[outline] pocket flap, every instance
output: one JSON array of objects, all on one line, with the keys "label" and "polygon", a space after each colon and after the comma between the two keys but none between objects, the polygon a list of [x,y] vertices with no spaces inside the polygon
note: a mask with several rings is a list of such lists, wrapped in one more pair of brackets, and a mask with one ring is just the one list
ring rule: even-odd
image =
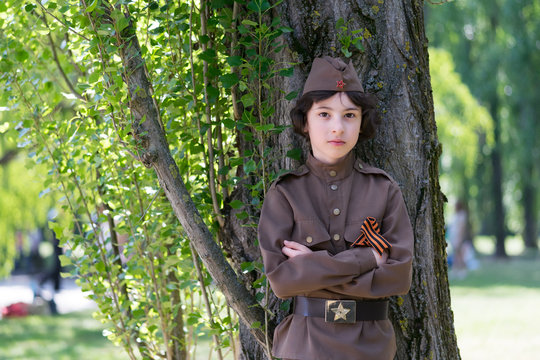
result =
[{"label": "pocket flap", "polygon": [[293,232],[293,240],[308,247],[312,247],[316,245],[330,240],[330,236],[322,223],[318,221],[314,220],[305,220],[301,221],[298,221]]},{"label": "pocket flap", "polygon": [[355,223],[347,224],[346,227],[344,234],[344,238],[346,242],[351,244],[355,242],[357,238],[361,235],[361,232],[362,222],[357,222],[359,223]]}]

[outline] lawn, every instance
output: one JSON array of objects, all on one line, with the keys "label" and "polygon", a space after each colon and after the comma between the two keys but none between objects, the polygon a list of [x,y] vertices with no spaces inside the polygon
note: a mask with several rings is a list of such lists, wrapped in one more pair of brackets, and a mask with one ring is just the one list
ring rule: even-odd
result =
[{"label": "lawn", "polygon": [[24,318],[4,319],[0,320],[0,359],[5,360],[19,359],[62,360],[118,360],[127,359],[122,350],[114,345],[102,336],[102,325],[96,320],[92,318],[91,311],[86,311],[54,316],[29,316]]},{"label": "lawn", "polygon": [[[480,258],[480,268],[469,273],[465,280],[451,280],[452,307],[454,312],[455,326],[462,359],[467,360],[499,359],[526,360],[537,359],[540,352],[540,309],[538,305],[540,300],[540,259],[519,256],[522,250],[519,242],[510,240],[508,244],[508,253],[515,255],[507,260],[495,260],[481,253]],[[477,247],[481,252],[489,253],[493,250],[492,244],[481,238]]]},{"label": "lawn", "polygon": [[[102,333],[104,328],[102,324],[92,317],[92,311],[83,311],[55,316],[30,316],[22,318],[6,319],[0,320],[0,360],[100,360],[126,360],[130,358],[124,353],[123,349],[112,344]],[[196,360],[206,360],[211,359],[210,354],[211,340],[207,337],[199,337],[195,355]],[[231,359],[230,352],[225,351],[225,359]]]}]

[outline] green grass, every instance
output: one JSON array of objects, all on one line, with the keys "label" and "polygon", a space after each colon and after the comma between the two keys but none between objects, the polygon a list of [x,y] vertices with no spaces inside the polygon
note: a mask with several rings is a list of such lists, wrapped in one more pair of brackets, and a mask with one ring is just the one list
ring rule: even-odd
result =
[{"label": "green grass", "polygon": [[[123,360],[129,358],[122,348],[114,345],[102,334],[104,327],[101,323],[93,318],[91,311],[84,311],[55,316],[31,316],[20,318],[0,319],[0,360],[97,360]],[[212,340],[207,336],[198,336],[196,348],[190,351],[195,351],[195,359],[200,360],[214,359],[215,352],[211,354]],[[224,359],[233,359],[229,349],[223,349]]]},{"label": "green grass", "polygon": [[121,348],[115,346],[102,335],[102,326],[97,320],[93,319],[90,311],[54,316],[31,316],[20,318],[4,319],[0,320],[0,359],[5,360],[17,359],[68,360],[76,359],[81,360],[118,360],[127,359]]},{"label": "green grass", "polygon": [[479,239],[477,247],[481,252],[480,257],[481,263],[480,268],[469,273],[464,280],[451,280],[452,307],[454,312],[455,326],[462,359],[467,360],[471,359],[478,360],[486,359],[493,360],[503,359],[522,360],[537,359],[540,352],[540,295],[540,263],[538,258],[518,256],[524,250],[517,240],[509,239],[507,248],[509,254],[515,255],[506,260],[497,260],[485,254],[492,253],[493,247],[488,239]]}]

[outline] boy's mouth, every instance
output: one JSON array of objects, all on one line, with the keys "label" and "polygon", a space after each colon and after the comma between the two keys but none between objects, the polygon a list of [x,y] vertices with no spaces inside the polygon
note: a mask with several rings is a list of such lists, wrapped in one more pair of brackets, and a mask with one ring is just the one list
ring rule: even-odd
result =
[{"label": "boy's mouth", "polygon": [[331,140],[328,142],[332,145],[336,145],[336,146],[345,144],[345,141],[344,141],[340,139],[333,139],[335,140]]}]

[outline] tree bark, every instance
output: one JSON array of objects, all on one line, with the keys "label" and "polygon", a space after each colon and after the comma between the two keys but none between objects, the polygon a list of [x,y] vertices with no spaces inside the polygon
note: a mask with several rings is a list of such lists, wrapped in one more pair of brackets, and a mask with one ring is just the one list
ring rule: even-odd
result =
[{"label": "tree bark", "polygon": [[[454,330],[447,273],[444,231],[443,200],[438,181],[438,164],[441,148],[437,140],[428,64],[427,41],[424,32],[422,2],[416,1],[357,1],[287,0],[277,8],[283,23],[294,30],[286,39],[289,48],[277,54],[276,60],[280,62],[300,62],[292,78],[280,79],[279,87],[286,93],[301,89],[309,71],[309,66],[315,57],[326,55],[343,56],[335,50],[341,47],[335,25],[339,17],[347,21],[350,31],[363,29],[365,52],[353,51],[352,61],[363,78],[364,87],[377,95],[384,121],[375,139],[361,145],[358,150],[363,159],[388,171],[401,186],[416,237],[413,282],[409,295],[392,299],[392,318],[397,337],[399,359],[460,359]],[[274,139],[277,159],[273,164],[274,168],[290,168],[296,165],[284,155],[293,143],[302,147],[306,156],[308,147],[292,134],[292,130],[287,130]],[[289,124],[289,112],[293,104],[282,101],[277,104],[274,122],[280,125]],[[243,359],[264,359],[253,354],[262,354],[255,343],[247,337],[242,339]],[[280,302],[273,297],[271,309],[276,309]],[[275,320],[278,324],[284,314],[280,312]]]}]

